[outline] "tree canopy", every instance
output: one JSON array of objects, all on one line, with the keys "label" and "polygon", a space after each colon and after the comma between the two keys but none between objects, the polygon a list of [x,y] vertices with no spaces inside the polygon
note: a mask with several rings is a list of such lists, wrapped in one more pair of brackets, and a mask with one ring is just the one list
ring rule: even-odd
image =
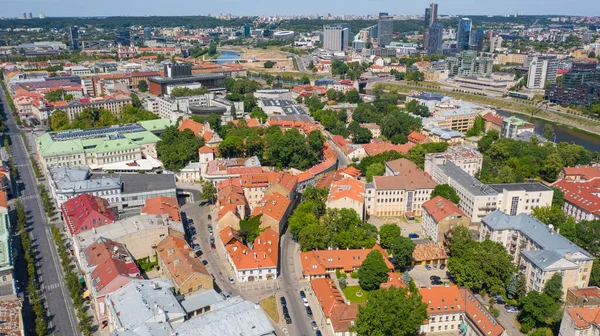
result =
[{"label": "tree canopy", "polygon": [[247,244],[254,241],[259,235],[262,230],[260,228],[262,214],[255,216],[244,219],[239,222],[240,227],[239,234],[242,239],[244,244],[248,245]]},{"label": "tree canopy", "polygon": [[380,236],[380,246],[386,249],[391,248],[392,243],[394,239],[401,236],[401,228],[397,225],[393,223],[389,223],[381,226],[379,234]]},{"label": "tree canopy", "polygon": [[383,258],[384,257],[379,250],[374,250],[370,252],[362,263],[358,271],[359,283],[360,287],[364,290],[369,291],[375,290],[380,288],[380,284],[388,280],[388,268]]},{"label": "tree canopy", "polygon": [[440,196],[456,204],[459,204],[460,200],[460,198],[456,192],[454,188],[453,188],[447,184],[440,184],[435,187],[433,192],[432,192],[431,196],[432,200],[435,197]]},{"label": "tree canopy", "polygon": [[412,254],[416,246],[414,242],[410,238],[402,236],[398,236],[393,239],[390,243],[390,250],[397,267],[403,270],[408,266],[412,258]]},{"label": "tree canopy", "polygon": [[162,135],[160,140],[156,145],[157,153],[165,168],[170,171],[178,172],[190,162],[198,159],[198,149],[204,145],[204,139],[196,136],[194,134],[191,130],[187,129],[179,131],[176,126],[169,126]]}]

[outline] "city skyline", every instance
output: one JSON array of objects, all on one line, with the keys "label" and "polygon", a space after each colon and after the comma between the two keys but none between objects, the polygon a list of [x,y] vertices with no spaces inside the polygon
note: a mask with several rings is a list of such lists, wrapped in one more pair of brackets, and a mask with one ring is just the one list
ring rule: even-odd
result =
[{"label": "city skyline", "polygon": [[[256,3],[252,3],[235,0],[227,0],[214,3],[208,9],[205,4],[186,0],[173,0],[168,7],[158,6],[160,2],[153,0],[148,1],[134,0],[125,2],[114,0],[106,0],[100,5],[83,8],[80,2],[75,0],[55,0],[51,1],[31,0],[0,0],[0,4],[3,8],[2,17],[20,17],[23,12],[33,12],[36,18],[39,12],[45,13],[47,17],[125,16],[168,16],[222,14],[257,16],[262,15],[301,15],[330,13],[334,15],[373,15],[380,11],[386,11],[392,14],[423,15],[423,7],[429,6],[429,1],[404,4],[389,0],[375,0],[349,3],[335,0],[324,3],[314,0],[303,1],[301,8],[283,5],[273,0],[266,0]],[[453,1],[445,0],[436,2],[440,5],[440,15],[502,15],[518,13],[524,15],[573,15],[590,16],[590,14],[600,15],[600,2],[588,0],[571,2],[568,8],[569,12],[565,12],[562,2],[537,0],[525,2],[514,0],[509,0],[501,2],[481,2],[475,4],[466,0]]]}]

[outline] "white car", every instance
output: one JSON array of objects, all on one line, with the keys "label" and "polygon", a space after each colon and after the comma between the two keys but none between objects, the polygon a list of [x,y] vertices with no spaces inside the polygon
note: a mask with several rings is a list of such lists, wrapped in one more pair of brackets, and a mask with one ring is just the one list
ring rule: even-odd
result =
[{"label": "white car", "polygon": [[231,285],[234,285],[235,283],[234,278],[232,276],[228,276],[228,279]]}]

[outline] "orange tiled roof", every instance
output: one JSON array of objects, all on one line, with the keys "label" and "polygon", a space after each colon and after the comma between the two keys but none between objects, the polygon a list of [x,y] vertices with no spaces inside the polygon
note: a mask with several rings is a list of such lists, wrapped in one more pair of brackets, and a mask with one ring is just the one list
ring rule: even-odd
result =
[{"label": "orange tiled roof", "polygon": [[588,182],[573,182],[563,179],[562,179],[552,184],[552,186],[556,187],[563,192],[565,201],[574,205],[589,213],[593,214],[596,216],[600,216],[600,197],[597,196],[600,191],[600,180],[592,180]]},{"label": "orange tiled roof", "polygon": [[408,136],[408,140],[409,142],[418,144],[423,142],[426,138],[426,135],[423,134],[416,131],[412,131]]},{"label": "orange tiled roof", "polygon": [[226,245],[233,243],[236,241],[241,241],[238,234],[232,227],[228,226],[219,232],[220,237],[223,244]]},{"label": "orange tiled roof", "polygon": [[310,283],[314,293],[317,300],[321,306],[324,313],[326,317],[330,317],[333,311],[334,307],[336,303],[345,304],[344,298],[340,291],[337,287],[332,279],[328,278],[318,278],[310,280]]},{"label": "orange tiled roof", "polygon": [[482,116],[482,118],[487,122],[489,122],[497,126],[501,127],[504,119],[502,116],[496,115],[492,113],[488,113]]},{"label": "orange tiled roof", "polygon": [[145,200],[145,206],[141,209],[142,213],[151,214],[167,214],[170,219],[177,221],[181,221],[177,199],[173,197],[158,196]]},{"label": "orange tiled roof", "polygon": [[428,304],[428,315],[464,312],[465,307],[464,301],[459,291],[458,287],[454,285],[448,286],[439,286],[423,287],[418,290],[424,303]]},{"label": "orange tiled roof", "polygon": [[237,206],[234,204],[226,204],[222,206],[219,209],[217,220],[219,221],[227,214],[231,212],[236,216],[238,216]]},{"label": "orange tiled roof", "polygon": [[193,251],[184,239],[183,239],[169,235],[159,243],[156,249],[159,257],[167,269],[172,279],[178,287],[182,285],[195,274],[199,273],[207,276],[211,276],[198,257],[197,259]]},{"label": "orange tiled roof", "polygon": [[423,261],[436,260],[445,260],[447,257],[444,247],[438,244],[434,243],[430,243],[426,244],[417,244],[412,254],[413,260],[417,262]]},{"label": "orange tiled roof", "polygon": [[431,215],[436,222],[438,222],[449,216],[454,214],[458,214],[464,217],[467,217],[462,210],[461,210],[452,202],[441,196],[437,196],[422,204],[423,208]]},{"label": "orange tiled roof", "polygon": [[388,278],[387,282],[381,283],[380,288],[398,287],[399,288],[407,288],[406,284],[402,278],[402,273],[396,272],[388,272]]},{"label": "orange tiled roof", "polygon": [[505,331],[504,327],[488,312],[486,308],[482,306],[472,292],[464,288],[460,288],[459,291],[464,301],[465,309],[466,314],[469,318],[477,327],[481,333],[487,336],[499,336]]},{"label": "orange tiled roof", "polygon": [[358,169],[352,166],[349,166],[339,172],[342,174],[346,174],[356,179],[357,178],[361,175],[361,171]]},{"label": "orange tiled roof", "polygon": [[581,307],[566,307],[567,313],[573,321],[577,328],[583,329],[587,329],[593,325],[600,325],[600,306],[585,306]]},{"label": "orange tiled roof", "polygon": [[178,130],[181,131],[186,130],[184,129],[189,129],[197,136],[201,134],[204,128],[202,124],[194,121],[190,119],[185,119],[179,126]]},{"label": "orange tiled roof", "polygon": [[4,191],[0,191],[0,206],[6,208],[8,208],[8,204],[7,193]]},{"label": "orange tiled roof", "polygon": [[198,151],[201,153],[215,153],[215,149],[205,145],[201,147],[200,147]]},{"label": "orange tiled roof", "polygon": [[327,201],[330,202],[345,198],[350,198],[360,203],[364,203],[363,195],[365,189],[365,185],[364,183],[353,178],[348,177],[334,182],[331,186]]},{"label": "orange tiled roof", "polygon": [[349,328],[353,325],[353,321],[355,321],[358,316],[358,303],[345,304],[337,303],[334,306],[333,311],[330,317],[331,323],[333,328],[336,333],[347,332]]},{"label": "orange tiled roof", "polygon": [[366,144],[362,145],[367,155],[372,156],[388,151],[392,150],[396,151],[401,154],[406,154],[415,145],[411,143],[407,144],[401,144],[395,145],[388,141],[384,142],[378,142]]},{"label": "orange tiled roof", "polygon": [[261,214],[272,218],[280,222],[282,221],[291,203],[289,199],[283,195],[275,191],[274,193],[264,196],[262,200],[258,203],[259,205],[253,210],[252,216],[256,216]]},{"label": "orange tiled roof", "polygon": [[302,269],[305,276],[310,275],[326,275],[326,269],[341,269],[346,272],[350,272],[359,267],[369,253],[375,249],[380,251],[384,257],[384,260],[389,269],[392,270],[393,266],[387,258],[387,254],[379,245],[375,245],[372,249],[358,249],[336,250],[316,250],[301,253],[301,257]]},{"label": "orange tiled roof", "polygon": [[258,237],[254,240],[253,249],[251,250],[247,247],[237,240],[230,244],[226,245],[226,249],[229,254],[231,259],[238,270],[250,269],[269,268],[277,267],[278,263],[278,245],[279,237],[278,233],[268,227],[267,229],[261,232]]},{"label": "orange tiled roof", "polygon": [[263,172],[265,173],[243,175],[240,177],[241,183],[242,188],[265,188],[272,185],[278,184],[291,193],[294,189],[296,185],[298,179],[290,174],[283,172]]},{"label": "orange tiled roof", "polygon": [[585,180],[592,180],[600,177],[600,166],[594,165],[583,165],[575,167],[564,167],[563,170],[565,177],[579,176]]}]

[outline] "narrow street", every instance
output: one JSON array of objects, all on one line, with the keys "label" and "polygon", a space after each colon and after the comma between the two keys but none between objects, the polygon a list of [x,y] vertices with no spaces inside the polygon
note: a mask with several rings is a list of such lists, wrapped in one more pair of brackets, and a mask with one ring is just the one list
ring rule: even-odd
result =
[{"label": "narrow street", "polygon": [[[16,182],[17,190],[14,195],[22,201],[28,216],[30,226],[30,234],[37,252],[37,267],[42,299],[47,308],[49,329],[52,334],[71,335],[76,335],[80,334],[77,329],[77,321],[65,283],[62,268],[51,235],[42,206],[36,179],[24,144],[9,106],[6,101],[4,91],[0,90],[0,96],[6,116],[7,133],[10,137],[11,143],[10,147],[12,160],[17,169],[19,177]],[[18,267],[23,265],[14,265]]]}]

